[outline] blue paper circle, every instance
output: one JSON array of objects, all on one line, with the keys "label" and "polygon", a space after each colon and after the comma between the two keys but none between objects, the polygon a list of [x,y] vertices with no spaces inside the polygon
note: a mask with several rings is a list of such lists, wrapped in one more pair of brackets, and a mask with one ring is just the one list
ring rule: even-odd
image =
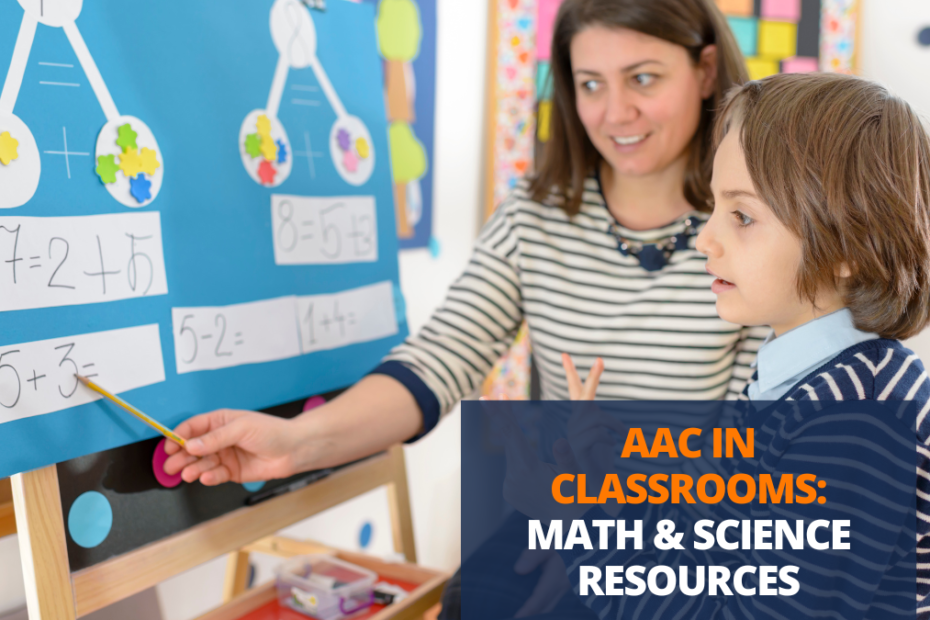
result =
[{"label": "blue paper circle", "polygon": [[930,46],[930,26],[928,26],[923,28],[919,31],[917,36],[917,40],[920,45],[925,47]]},{"label": "blue paper circle", "polygon": [[243,483],[242,486],[250,492],[255,492],[261,489],[265,485],[265,481],[258,481],[256,482],[251,482]]},{"label": "blue paper circle", "polygon": [[400,324],[406,321],[406,308],[405,299],[399,285],[395,284],[393,287],[393,295],[396,317],[398,324]]},{"label": "blue paper circle", "polygon": [[111,505],[105,496],[95,491],[88,491],[79,496],[72,505],[68,517],[68,527],[71,537],[75,543],[84,548],[92,548],[98,546],[106,539],[112,528],[113,516]]},{"label": "blue paper circle", "polygon": [[359,533],[359,546],[363,549],[367,548],[371,542],[373,531],[373,527],[370,522],[366,521],[362,526]]},{"label": "blue paper circle", "polygon": [[440,243],[436,237],[430,236],[428,243],[428,247],[430,254],[433,259],[438,258],[441,252],[441,247]]}]

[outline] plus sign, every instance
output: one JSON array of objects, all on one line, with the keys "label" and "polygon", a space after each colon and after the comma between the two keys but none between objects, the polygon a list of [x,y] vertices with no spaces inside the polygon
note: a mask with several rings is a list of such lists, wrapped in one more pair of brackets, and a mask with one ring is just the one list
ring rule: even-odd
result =
[{"label": "plus sign", "polygon": [[44,151],[45,154],[60,155],[64,155],[68,180],[71,178],[70,171],[70,163],[69,156],[90,156],[90,153],[84,152],[74,152],[68,150],[66,128],[63,126],[63,151]]},{"label": "plus sign", "polygon": [[84,274],[88,276],[100,276],[102,279],[103,294],[106,294],[106,276],[119,274],[121,270],[111,271],[107,271],[104,266],[104,258],[102,252],[102,247],[99,235],[97,235],[97,240],[101,271],[99,272],[92,273],[84,271]]},{"label": "plus sign", "polygon": [[324,156],[322,152],[316,152],[312,151],[310,141],[309,132],[304,132],[305,144],[305,151],[294,151],[294,156],[307,157],[310,172],[313,179],[315,179],[315,171],[314,158],[320,158]]},{"label": "plus sign", "polygon": [[33,382],[34,384],[34,390],[37,391],[38,380],[47,376],[45,375],[37,375],[35,370],[33,370],[33,378],[31,379],[27,379],[27,382]]}]

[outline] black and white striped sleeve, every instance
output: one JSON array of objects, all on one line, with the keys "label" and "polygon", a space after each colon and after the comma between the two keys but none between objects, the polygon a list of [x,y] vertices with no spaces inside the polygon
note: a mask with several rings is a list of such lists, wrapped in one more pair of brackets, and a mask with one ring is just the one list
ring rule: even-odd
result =
[{"label": "black and white striped sleeve", "polygon": [[[424,433],[436,425],[441,414],[448,412],[458,401],[475,391],[497,360],[511,344],[523,320],[523,304],[517,264],[520,243],[512,203],[504,202],[480,232],[474,252],[464,272],[452,285],[443,303],[421,330],[393,349],[374,372],[392,376],[402,382],[417,399],[424,417]],[[423,391],[423,383],[433,397]]]}]

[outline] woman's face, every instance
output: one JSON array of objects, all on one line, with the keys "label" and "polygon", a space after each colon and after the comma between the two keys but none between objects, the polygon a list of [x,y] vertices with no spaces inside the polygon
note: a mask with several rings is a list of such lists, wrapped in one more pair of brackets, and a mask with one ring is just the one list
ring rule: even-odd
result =
[{"label": "woman's face", "polygon": [[684,47],[628,29],[592,26],[578,33],[572,40],[570,50],[578,114],[593,144],[619,176],[644,176],[660,172],[684,155],[699,125],[702,101],[713,94],[716,84],[716,47],[711,45],[705,48],[698,63],[694,63]]}]

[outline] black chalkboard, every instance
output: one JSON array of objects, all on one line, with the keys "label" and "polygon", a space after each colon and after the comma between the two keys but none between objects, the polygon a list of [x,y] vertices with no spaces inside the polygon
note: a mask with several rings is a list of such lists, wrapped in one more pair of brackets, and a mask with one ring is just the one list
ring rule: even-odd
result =
[{"label": "black chalkboard", "polygon": [[[229,483],[213,487],[183,483],[172,489],[164,488],[156,481],[152,468],[152,457],[161,436],[136,443],[70,460],[57,465],[61,500],[66,527],[68,553],[71,572],[83,569],[177,533],[245,506],[248,498],[306,476],[301,474],[282,480],[270,481],[259,491],[252,493],[239,484]],[[69,510],[77,498],[86,491],[95,491],[105,495],[113,511],[113,524],[109,534],[101,544],[92,548],[84,548],[75,543],[67,529]],[[305,402],[301,400],[269,409],[264,412],[290,419],[299,414]],[[323,395],[328,400],[340,392]]]}]

